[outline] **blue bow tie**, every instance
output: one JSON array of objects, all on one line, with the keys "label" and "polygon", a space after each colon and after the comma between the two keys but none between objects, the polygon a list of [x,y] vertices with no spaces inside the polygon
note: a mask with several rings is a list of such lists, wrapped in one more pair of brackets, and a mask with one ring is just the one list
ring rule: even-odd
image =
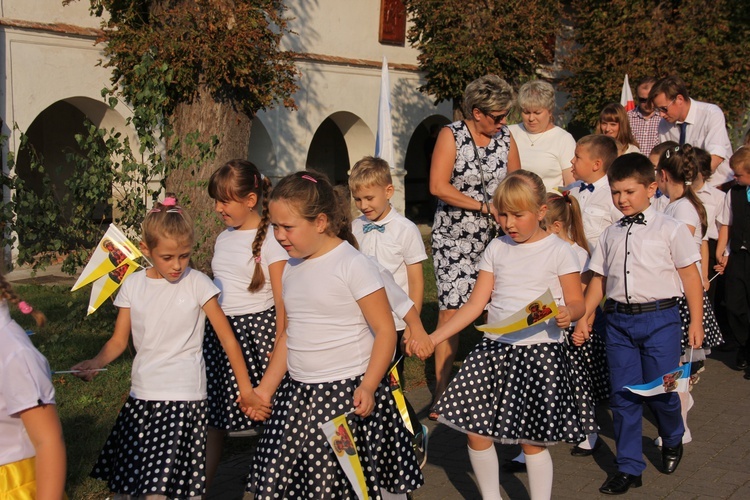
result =
[{"label": "blue bow tie", "polygon": [[626,216],[622,217],[619,221],[620,225],[623,226],[635,224],[639,224],[646,225],[645,217],[642,212],[631,216]]},{"label": "blue bow tie", "polygon": [[592,184],[588,184],[584,182],[582,182],[579,188],[579,192],[586,190],[593,192],[595,188],[595,187],[592,182]]},{"label": "blue bow tie", "polygon": [[663,192],[659,191],[661,190],[657,188],[655,195],[656,200],[657,199],[663,196]]},{"label": "blue bow tie", "polygon": [[363,233],[367,233],[373,230],[377,230],[378,232],[383,233],[385,230],[385,225],[378,225],[372,222],[367,222],[363,227]]}]

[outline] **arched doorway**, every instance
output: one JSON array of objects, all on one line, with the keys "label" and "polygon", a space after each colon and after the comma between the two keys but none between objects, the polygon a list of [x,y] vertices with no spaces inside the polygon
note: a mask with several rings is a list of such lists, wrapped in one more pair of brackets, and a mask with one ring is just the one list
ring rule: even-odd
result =
[{"label": "arched doorway", "polygon": [[438,133],[443,126],[449,123],[448,119],[441,115],[432,115],[421,122],[416,128],[409,142],[405,158],[405,216],[414,222],[431,224],[434,214],[436,199],[429,193],[429,172],[432,153]]},{"label": "arched doorway", "polygon": [[374,135],[367,125],[357,116],[348,112],[337,112],[325,119],[315,132],[309,148],[305,168],[319,171],[326,174],[334,185],[346,184],[348,179],[348,172],[352,165],[364,156],[373,154],[375,141]]},{"label": "arched doorway", "polygon": [[249,142],[248,147],[248,160],[257,166],[261,173],[265,175],[269,175],[273,172],[277,172],[277,159],[273,147],[273,143],[266,127],[260,119],[256,116],[252,122]]}]

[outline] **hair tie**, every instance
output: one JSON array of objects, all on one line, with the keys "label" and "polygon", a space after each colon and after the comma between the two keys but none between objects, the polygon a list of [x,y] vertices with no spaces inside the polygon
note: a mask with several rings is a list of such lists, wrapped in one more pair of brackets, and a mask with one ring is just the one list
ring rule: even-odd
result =
[{"label": "hair tie", "polygon": [[684,182],[685,186],[690,186],[692,185],[692,181],[686,181]]},{"label": "hair tie", "polygon": [[176,206],[176,198],[174,197],[165,197],[165,198],[162,203],[163,206]]},{"label": "hair tie", "polygon": [[313,177],[307,174],[303,174],[300,178],[305,179],[317,184],[318,181]]},{"label": "hair tie", "polygon": [[28,303],[24,301],[21,301],[17,304],[19,309],[22,313],[27,315],[28,314],[32,313],[33,309]]},{"label": "hair tie", "polygon": [[261,256],[259,255],[254,257],[254,260],[256,264],[260,264],[261,260]]}]

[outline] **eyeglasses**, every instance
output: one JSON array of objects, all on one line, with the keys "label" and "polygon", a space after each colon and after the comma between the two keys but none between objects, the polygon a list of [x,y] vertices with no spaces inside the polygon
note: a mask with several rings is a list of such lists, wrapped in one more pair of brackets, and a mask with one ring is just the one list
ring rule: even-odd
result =
[{"label": "eyeglasses", "polygon": [[637,99],[640,104],[645,104],[649,101],[648,96],[645,97],[637,96]]},{"label": "eyeglasses", "polygon": [[486,112],[482,111],[483,114],[493,120],[494,124],[496,125],[500,123],[508,116],[508,112],[502,113],[498,115],[494,115],[488,112]]},{"label": "eyeglasses", "polygon": [[657,112],[666,114],[668,111],[669,106],[671,106],[676,100],[676,98],[671,101],[665,106],[655,106],[654,108]]}]

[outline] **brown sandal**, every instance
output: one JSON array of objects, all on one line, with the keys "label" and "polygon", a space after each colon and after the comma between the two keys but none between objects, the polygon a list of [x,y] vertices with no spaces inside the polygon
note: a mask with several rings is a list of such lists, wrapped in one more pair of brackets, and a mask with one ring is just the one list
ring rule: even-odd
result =
[{"label": "brown sandal", "polygon": [[439,417],[439,413],[436,411],[435,406],[432,406],[429,411],[428,418],[432,421],[437,421]]}]

